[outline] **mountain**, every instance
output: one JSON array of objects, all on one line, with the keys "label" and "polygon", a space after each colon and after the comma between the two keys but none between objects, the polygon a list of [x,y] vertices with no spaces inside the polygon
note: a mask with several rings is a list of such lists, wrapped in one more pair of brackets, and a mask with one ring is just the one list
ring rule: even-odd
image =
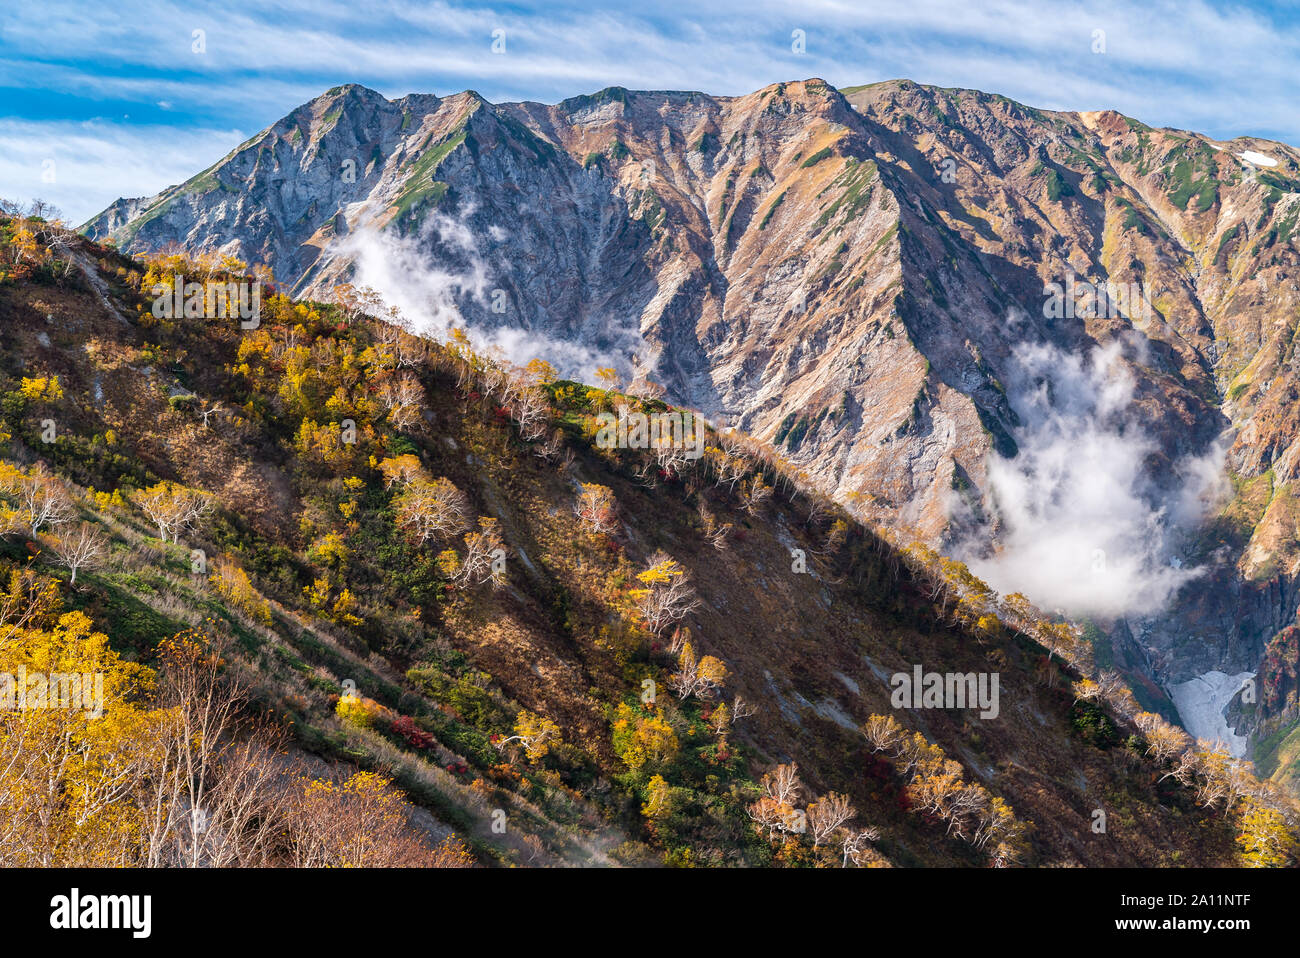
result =
[{"label": "mountain", "polygon": [[[388,294],[411,282],[431,328],[453,323],[586,366],[620,365],[635,351],[672,400],[754,435],[859,518],[963,556],[1003,592],[1022,587],[1041,603],[1090,618],[1099,656],[1131,681],[1145,704],[1172,717],[1189,708],[1203,676],[1258,674],[1268,642],[1295,620],[1300,532],[1295,516],[1298,420],[1295,368],[1300,152],[1252,137],[1223,142],[1185,131],[1153,128],[1113,112],[1047,112],[978,91],[931,88],[903,80],[839,90],[813,78],[734,97],[612,88],[557,104],[489,103],[474,93],[389,99],[358,86],[339,87],[302,106],[190,181],[147,200],[120,200],[84,228],[134,254],[178,245],[264,264],[294,293],[328,299],[338,282],[375,280]],[[1271,716],[1239,694],[1230,708],[1240,731],[1296,721],[1294,704]]]},{"label": "mountain", "polygon": [[[486,864],[1157,865],[1285,861],[1297,812],[1287,798],[1221,751],[1199,750],[1096,668],[1079,631],[1014,597],[999,598],[963,567],[914,545],[902,550],[800,479],[758,442],[710,430],[700,459],[604,443],[600,413],[680,414],[660,401],[561,379],[541,363],[525,370],[474,352],[464,337],[433,344],[379,318],[265,289],[256,328],[237,319],[154,315],[154,286],[201,274],[220,284],[251,281],[178,253],[137,260],[33,218],[0,216],[0,501],[3,655],[13,655],[12,629],[46,638],[82,619],[57,617],[65,607],[100,625],[116,655],[167,675],[179,635],[212,651],[250,690],[249,703],[287,735],[292,754],[351,783],[365,769],[400,787],[417,840],[463,841],[452,859]],[[900,695],[900,680],[921,673],[978,677],[979,701]],[[66,558],[75,515],[106,544],[72,576]],[[263,826],[261,816],[223,817],[206,831],[218,845]],[[226,760],[203,774],[210,795],[242,786],[226,778],[248,765]],[[114,822],[132,822],[130,765],[114,790]],[[5,711],[0,756],[16,742],[12,731],[33,713]],[[83,746],[110,770],[122,759],[94,738]],[[149,684],[109,699],[114,722]],[[114,832],[73,828],[92,854]],[[279,830],[255,860],[282,864]],[[29,618],[15,620],[23,595],[40,597]],[[333,801],[338,789],[317,783],[305,795]],[[384,811],[384,841],[394,840],[392,811]]]}]

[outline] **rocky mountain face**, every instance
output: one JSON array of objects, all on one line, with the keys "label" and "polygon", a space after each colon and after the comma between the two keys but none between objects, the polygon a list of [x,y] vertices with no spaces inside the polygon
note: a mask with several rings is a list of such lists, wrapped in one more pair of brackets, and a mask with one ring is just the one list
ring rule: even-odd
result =
[{"label": "rocky mountain face", "polygon": [[[361,251],[373,236],[386,238],[378,259],[410,254],[437,294],[429,311],[482,332],[508,329],[623,365],[634,351],[671,398],[761,438],[861,517],[986,561],[1035,535],[1018,508],[1068,511],[1113,480],[1140,501],[1137,542],[1159,544],[1138,564],[1165,584],[1161,600],[1092,610],[1117,665],[1159,701],[1165,688],[1211,670],[1254,671],[1270,638],[1294,619],[1300,575],[1300,386],[1296,374],[1300,151],[1251,138],[1222,142],[1113,114],[1040,111],[998,96],[894,81],[840,91],[815,78],[734,97],[612,89],[555,104],[489,103],[474,93],[391,100],[359,86],[338,87],[296,110],[190,181],[148,199],[119,201],[83,228],[134,253],[178,244],[265,264],[298,293],[327,299],[336,283],[366,278]],[[1072,456],[1087,433],[1132,452],[1135,472],[1054,487],[1047,438]],[[1069,540],[1092,571],[1127,560],[1107,541],[1090,549],[1086,530]],[[1175,501],[1190,489],[1204,499],[1199,512]],[[1225,482],[1193,481],[1204,464]]]}]

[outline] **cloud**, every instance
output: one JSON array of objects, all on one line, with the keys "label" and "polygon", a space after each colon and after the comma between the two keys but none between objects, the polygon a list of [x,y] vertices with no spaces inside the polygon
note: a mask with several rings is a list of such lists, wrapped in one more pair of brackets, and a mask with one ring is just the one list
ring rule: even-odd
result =
[{"label": "cloud", "polygon": [[1180,553],[1186,537],[1224,495],[1223,445],[1178,460],[1160,483],[1148,473],[1149,458],[1159,450],[1133,409],[1134,382],[1123,357],[1121,343],[1115,341],[1082,357],[1045,345],[1024,345],[1015,356],[1020,370],[1012,401],[1023,423],[1016,436],[1020,454],[1008,460],[994,454],[988,465],[988,489],[1001,523],[993,555],[979,555],[976,542],[967,543],[972,570],[1000,592],[1021,591],[1038,605],[1076,615],[1115,616],[1152,614],[1162,609],[1179,589],[1202,573],[1182,563]]},{"label": "cloud", "polygon": [[0,119],[0,178],[6,198],[19,200],[44,199],[59,208],[70,222],[78,225],[119,197],[148,196],[190,178],[246,138],[239,130],[176,130],[159,127],[121,127],[99,122],[36,123]]},{"label": "cloud", "polygon": [[396,307],[420,334],[445,342],[454,327],[463,328],[477,351],[487,354],[496,352],[520,366],[537,357],[549,361],[563,377],[586,382],[596,382],[595,370],[606,366],[628,371],[630,354],[646,350],[636,328],[613,322],[604,324],[604,340],[618,344],[614,349],[600,350],[576,341],[551,336],[544,332],[490,321],[494,291],[490,277],[494,274],[469,222],[475,211],[468,207],[456,216],[435,212],[424,221],[418,235],[406,236],[365,223],[332,244],[326,255],[353,261],[351,283],[358,288],[370,287],[379,292],[388,306]]},{"label": "cloud", "polygon": [[[815,0],[794,7],[774,0],[728,0],[709,6],[677,0],[639,7],[613,3],[525,2],[506,6],[405,0],[283,0],[272,5],[243,0],[178,4],[164,0],[121,0],[112,17],[72,0],[47,0],[0,13],[0,84],[4,114],[16,121],[46,125],[46,138],[59,137],[63,121],[94,120],[107,148],[126,136],[146,145],[123,169],[140,173],[135,183],[119,188],[88,181],[85,197],[63,201],[87,217],[121,194],[145,195],[154,183],[176,182],[180,145],[195,129],[261,129],[334,84],[357,81],[392,97],[414,92],[448,94],[472,87],[492,101],[527,99],[553,101],[612,85],[741,95],[777,81],[818,75],[841,87],[899,77],[946,86],[974,87],[1051,109],[1116,109],[1154,125],[1192,129],[1222,139],[1251,135],[1300,143],[1300,123],[1293,108],[1293,66],[1300,58],[1300,29],[1286,8],[1165,0],[1144,4],[1066,0],[915,0],[904,5]],[[209,166],[233,143],[188,163],[187,174]],[[136,129],[141,123],[168,129],[150,146]],[[505,53],[492,53],[492,33],[505,29]],[[790,48],[794,29],[806,33],[806,53]],[[1104,31],[1105,53],[1093,53],[1095,31]],[[193,31],[204,30],[203,52],[194,51]]]}]

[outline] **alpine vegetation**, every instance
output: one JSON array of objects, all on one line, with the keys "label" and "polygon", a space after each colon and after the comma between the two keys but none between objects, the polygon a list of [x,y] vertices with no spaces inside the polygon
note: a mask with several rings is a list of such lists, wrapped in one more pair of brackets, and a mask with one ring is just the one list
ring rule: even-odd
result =
[{"label": "alpine vegetation", "polygon": [[617,413],[604,412],[597,414],[598,431],[596,437],[596,447],[603,449],[622,449],[651,450],[665,454],[678,453],[687,460],[697,460],[705,453],[706,425],[699,416],[689,411],[669,410],[647,412],[630,410],[626,405],[619,405]]}]

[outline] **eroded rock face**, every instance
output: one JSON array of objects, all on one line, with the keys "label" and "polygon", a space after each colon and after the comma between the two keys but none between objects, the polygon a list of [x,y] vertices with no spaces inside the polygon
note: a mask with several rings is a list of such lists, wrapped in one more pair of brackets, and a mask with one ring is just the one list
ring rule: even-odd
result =
[{"label": "eroded rock face", "polygon": [[[767,440],[819,486],[877,522],[950,547],[973,530],[994,548],[1002,531],[987,479],[990,454],[1013,456],[1023,438],[1022,403],[1051,377],[1025,378],[1023,350],[1036,345],[1077,357],[1116,340],[1130,391],[1124,421],[1151,441],[1144,466],[1153,503],[1178,483],[1177,465],[1222,440],[1235,488],[1226,511],[1205,533],[1180,541],[1180,560],[1206,569],[1166,613],[1118,623],[1136,661],[1165,684],[1217,669],[1234,673],[1255,668],[1265,641],[1293,616],[1300,559],[1300,514],[1292,494],[1300,461],[1296,336],[1300,152],[1254,138],[1221,143],[1181,131],[1152,129],[1119,114],[1043,112],[985,93],[892,82],[841,91],[811,80],[774,85],[741,98],[612,89],[555,104],[490,104],[473,93],[393,100],[357,86],[336,88],[298,109],[186,184],[145,200],[120,200],[85,227],[96,238],[113,235],[132,253],[179,243],[267,264],[294,291],[322,297],[352,274],[348,238],[368,229],[411,238],[430,264],[472,277],[454,292],[455,310],[473,328],[511,327],[622,359],[631,348],[651,357],[670,398]],[[1110,289],[1110,299],[1047,303],[1049,287]],[[458,229],[429,229],[441,218]]]}]

